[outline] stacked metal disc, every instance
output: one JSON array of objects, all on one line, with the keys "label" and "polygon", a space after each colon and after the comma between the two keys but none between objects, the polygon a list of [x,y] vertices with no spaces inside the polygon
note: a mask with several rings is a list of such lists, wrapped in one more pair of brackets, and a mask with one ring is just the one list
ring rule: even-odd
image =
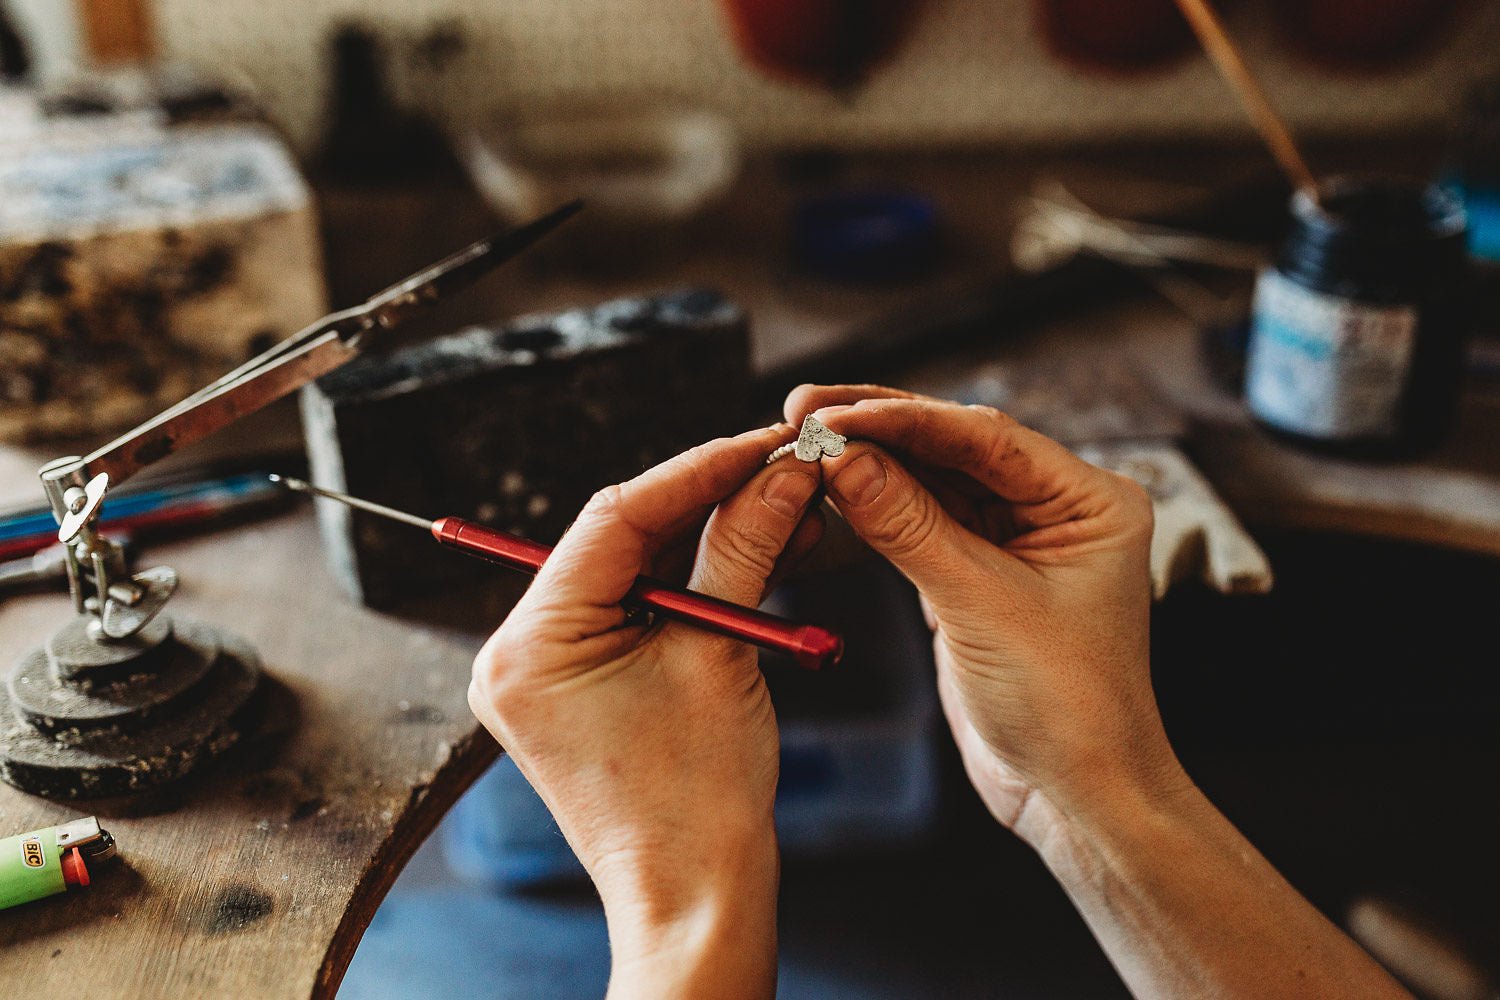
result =
[{"label": "stacked metal disc", "polygon": [[33,794],[62,799],[97,798],[129,794],[180,778],[236,744],[252,723],[262,674],[258,657],[243,639],[194,621],[161,614],[137,634],[125,640],[101,640],[89,634],[89,617],[79,616],[53,634],[45,646],[23,656],[0,689],[0,779]]}]

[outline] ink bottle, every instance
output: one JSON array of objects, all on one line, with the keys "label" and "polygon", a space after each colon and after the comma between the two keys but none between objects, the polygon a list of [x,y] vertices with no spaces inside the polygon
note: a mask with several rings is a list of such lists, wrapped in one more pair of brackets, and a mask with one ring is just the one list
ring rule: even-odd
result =
[{"label": "ink bottle", "polygon": [[1245,381],[1246,402],[1254,419],[1275,436],[1322,451],[1362,458],[1410,458],[1438,445],[1450,427],[1459,396],[1472,309],[1463,206],[1444,190],[1381,177],[1344,177],[1326,182],[1317,199],[1300,190],[1292,199],[1292,228],[1274,264],[1259,274],[1252,308]]}]

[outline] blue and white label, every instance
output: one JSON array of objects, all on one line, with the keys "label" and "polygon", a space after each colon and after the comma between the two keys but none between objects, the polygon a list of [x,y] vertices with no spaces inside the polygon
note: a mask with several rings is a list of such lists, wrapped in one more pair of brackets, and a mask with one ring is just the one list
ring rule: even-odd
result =
[{"label": "blue and white label", "polygon": [[1259,276],[1253,305],[1246,375],[1246,400],[1257,418],[1282,429],[1311,437],[1340,439],[1387,435],[1395,431],[1398,404],[1407,380],[1416,340],[1417,314],[1412,306],[1373,306],[1306,289],[1272,269]]}]

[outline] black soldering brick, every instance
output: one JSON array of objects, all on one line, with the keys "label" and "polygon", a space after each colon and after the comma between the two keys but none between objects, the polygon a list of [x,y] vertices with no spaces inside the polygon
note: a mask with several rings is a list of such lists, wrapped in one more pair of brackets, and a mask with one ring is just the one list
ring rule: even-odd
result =
[{"label": "black soldering brick", "polygon": [[[596,308],[523,318],[499,327],[472,328],[382,357],[365,356],[309,386],[301,397],[313,482],[428,517],[457,515],[550,544],[555,542],[591,495],[705,440],[744,429],[748,394],[748,331],[743,311],[716,293],[697,290],[609,302]],[[516,592],[513,572],[444,550],[420,530],[327,502],[317,503],[319,520],[332,569],[347,593],[371,607],[393,609],[409,598],[479,587],[493,595]],[[470,593],[478,607],[486,595]]]}]

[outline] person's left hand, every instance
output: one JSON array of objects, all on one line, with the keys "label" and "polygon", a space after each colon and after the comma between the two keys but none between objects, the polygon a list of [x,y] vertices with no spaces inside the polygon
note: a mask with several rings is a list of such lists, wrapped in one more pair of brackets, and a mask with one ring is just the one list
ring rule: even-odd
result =
[{"label": "person's left hand", "polygon": [[555,548],[534,583],[475,659],[469,704],[544,800],[602,895],[615,959],[610,995],[772,995],[775,979],[775,904],[778,864],[772,817],[779,758],[777,725],[753,648],[670,620],[646,627],[629,622],[620,603],[640,573],[670,579],[690,567],[690,588],[752,608],[759,604],[779,561],[794,559],[817,543],[822,515],[807,509],[821,482],[816,471],[786,460],[762,469],[767,453],[796,435],[780,425],[711,442],[595,496]]}]

